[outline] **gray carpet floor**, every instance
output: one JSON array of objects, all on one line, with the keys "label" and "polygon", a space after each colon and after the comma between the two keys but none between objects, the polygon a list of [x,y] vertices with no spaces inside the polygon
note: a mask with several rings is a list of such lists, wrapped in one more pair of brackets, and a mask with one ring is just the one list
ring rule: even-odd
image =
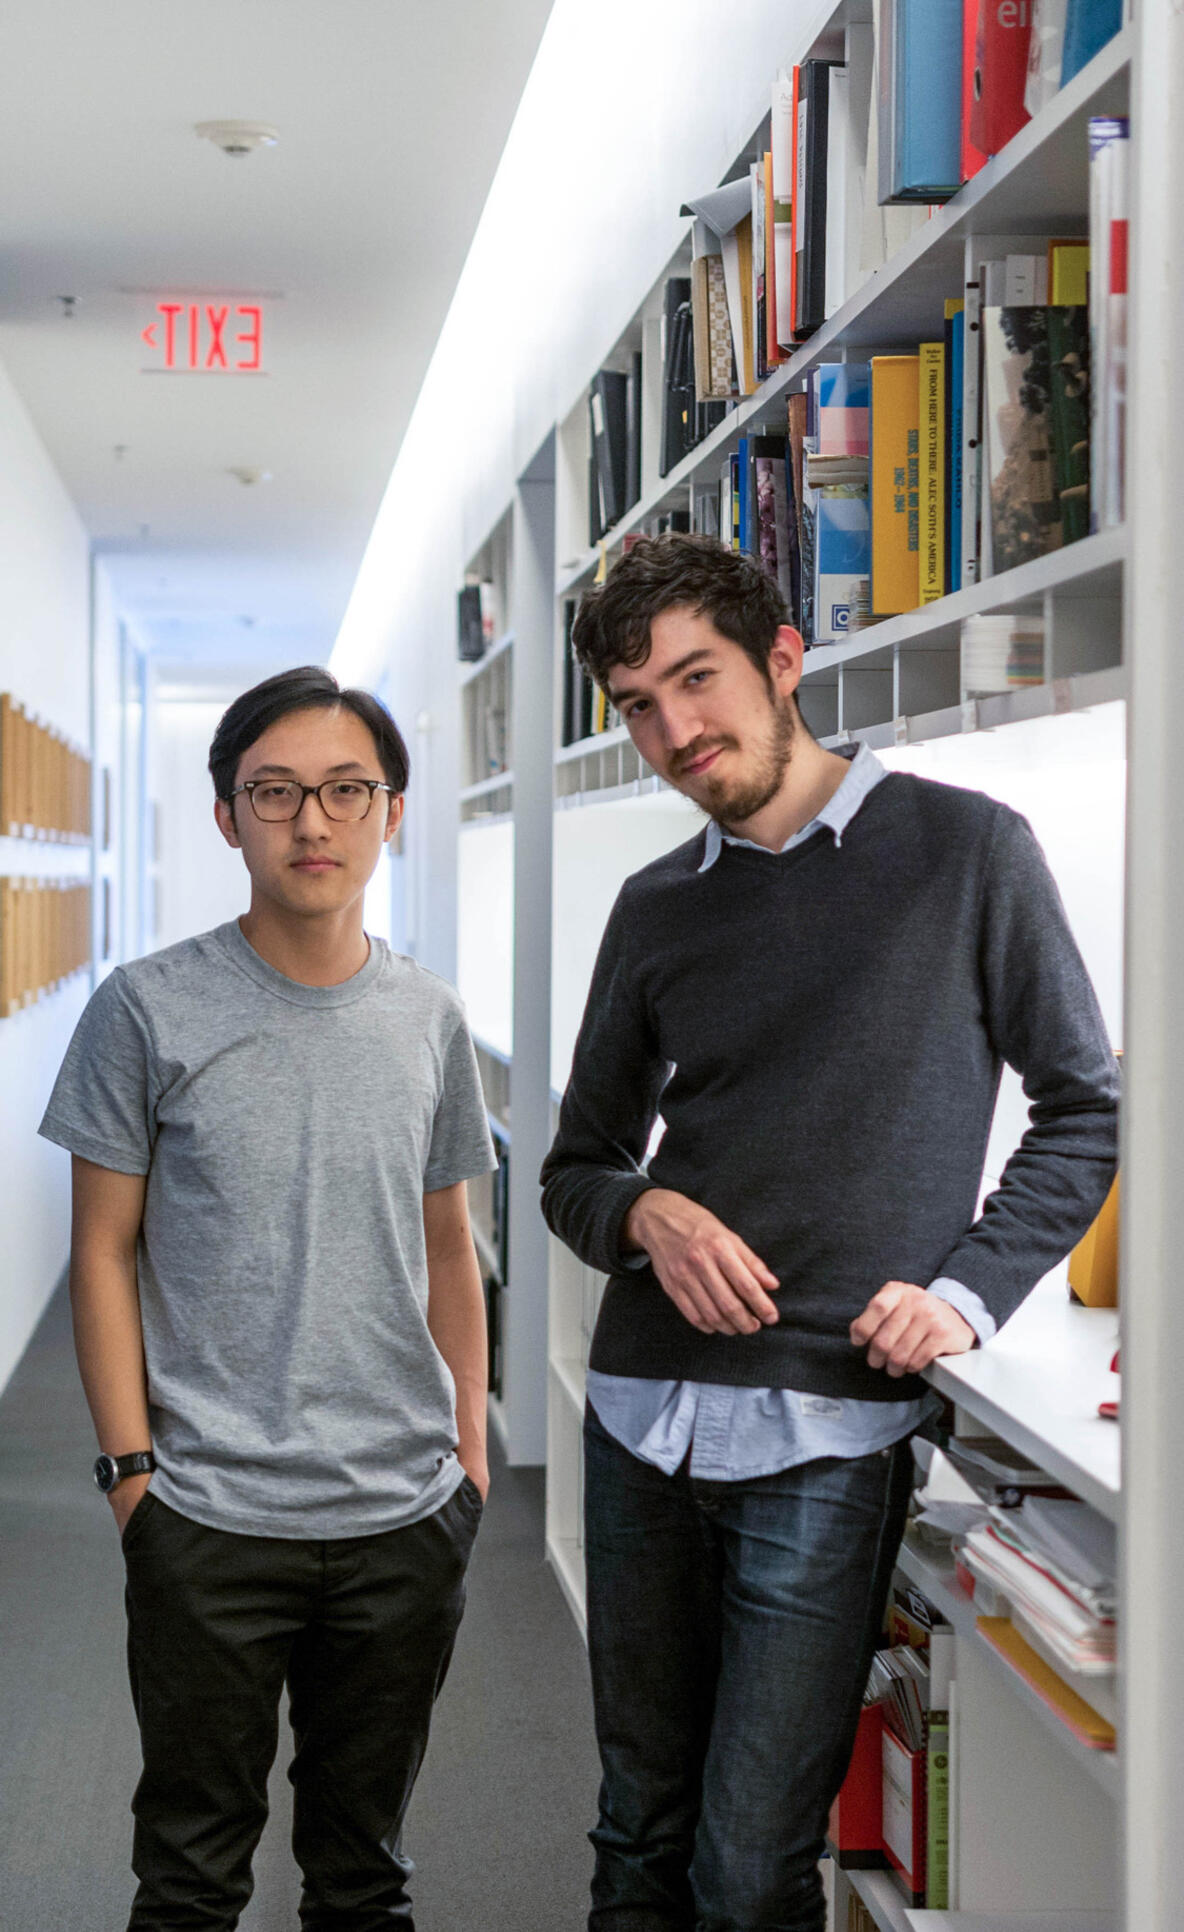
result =
[{"label": "gray carpet floor", "polygon": [[[132,1890],[129,1801],[137,1771],[137,1742],[123,1665],[122,1568],[113,1521],[89,1480],[94,1439],[73,1363],[66,1296],[59,1290],[0,1403],[0,1927],[11,1932],[123,1932]],[[498,1468],[470,1573],[468,1608],[407,1827],[406,1844],[418,1867],[414,1890],[418,1932],[577,1932],[584,1920],[591,1854],[584,1835],[594,1818],[597,1776],[583,1648],[543,1554],[543,1472]],[[283,1742],[272,1783],[272,1814],[256,1858],[256,1894],[241,1921],[243,1932],[297,1932],[298,1883],[288,1844],[289,1810]]]}]

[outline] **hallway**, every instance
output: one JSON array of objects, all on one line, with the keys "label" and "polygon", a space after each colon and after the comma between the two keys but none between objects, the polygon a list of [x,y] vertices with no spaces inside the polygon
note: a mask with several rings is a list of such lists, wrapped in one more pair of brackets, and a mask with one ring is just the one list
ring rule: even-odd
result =
[{"label": "hallway", "polygon": [[[0,1926],[9,1932],[122,1932],[132,1889],[128,1803],[137,1771],[136,1736],[124,1672],[120,1561],[113,1526],[89,1479],[94,1437],[73,1363],[67,1297],[60,1288],[0,1402],[0,1759]],[[495,1464],[493,1487],[470,1576],[468,1609],[411,1814],[406,1841],[419,1869],[415,1889],[418,1932],[572,1932],[581,1924],[591,1855],[583,1835],[594,1818],[596,1777],[584,1654],[574,1624],[542,1555],[542,1470],[510,1470]],[[273,1813],[256,1860],[256,1894],[241,1923],[244,1932],[295,1932],[298,1889],[288,1844],[288,1789],[281,1761],[272,1780]]]}]

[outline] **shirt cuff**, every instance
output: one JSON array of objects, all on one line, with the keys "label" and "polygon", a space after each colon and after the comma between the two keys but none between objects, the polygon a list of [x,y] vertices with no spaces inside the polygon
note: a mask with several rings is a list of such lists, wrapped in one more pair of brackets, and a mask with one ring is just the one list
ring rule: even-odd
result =
[{"label": "shirt cuff", "polygon": [[929,1285],[928,1292],[949,1303],[973,1329],[979,1346],[987,1343],[997,1331],[997,1323],[978,1295],[954,1279],[947,1277],[940,1277]]}]

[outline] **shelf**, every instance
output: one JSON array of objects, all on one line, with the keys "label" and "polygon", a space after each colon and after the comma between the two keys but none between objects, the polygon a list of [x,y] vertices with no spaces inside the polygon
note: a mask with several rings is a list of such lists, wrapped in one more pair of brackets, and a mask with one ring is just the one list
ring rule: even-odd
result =
[{"label": "shelf", "polygon": [[1118,1932],[1118,1922],[1113,1913],[1073,1910],[1016,1914],[1005,1914],[912,1908],[905,1915],[906,1932]]},{"label": "shelf", "polygon": [[[890,345],[914,345],[940,322],[943,300],[962,289],[964,244],[969,237],[998,234],[1065,233],[1084,224],[1087,172],[1085,123],[1091,114],[1127,111],[1132,30],[1128,25],[1104,49],[883,266],[794,355],[727,415],[726,419],[616,525],[605,540],[609,550],[696,483],[718,478],[720,460],[744,431],[784,417],[784,397],[802,386],[811,368],[841,348],[885,349]],[[598,545],[556,580],[556,597],[568,596],[594,574],[600,558]]]},{"label": "shelf", "polygon": [[573,1538],[559,1538],[548,1536],[546,1540],[546,1555],[582,1636],[586,1640],[586,1620],[584,1566],[581,1545]]},{"label": "shelf", "polygon": [[556,1382],[582,1419],[584,1411],[586,1391],[585,1368],[583,1363],[576,1359],[567,1357],[552,1357],[549,1365]]},{"label": "shelf", "polygon": [[630,742],[628,727],[622,724],[604,732],[593,735],[558,749],[554,755],[554,764],[559,765],[566,764],[584,756],[613,748]]},{"label": "shelf", "polygon": [[483,798],[502,789],[511,789],[514,782],[513,770],[503,770],[464,788],[458,794],[459,803],[463,805]]},{"label": "shelf", "polygon": [[805,653],[803,679],[813,680],[821,673],[883,653],[888,662],[893,648],[948,650],[956,648],[963,619],[988,612],[1040,608],[1046,591],[1116,602],[1122,597],[1122,572],[1127,550],[1127,532],[1121,527],[1091,536],[918,608],[866,627],[845,642],[815,645]]},{"label": "shelf", "polygon": [[880,1932],[910,1932],[909,1908],[900,1890],[888,1872],[881,1870],[848,1870],[843,1871],[843,1876],[871,1913]]},{"label": "shelf", "polygon": [[476,1222],[471,1220],[470,1227],[479,1260],[486,1271],[495,1275],[500,1284],[502,1280],[500,1263],[495,1250],[488,1237]]},{"label": "shelf", "polygon": [[480,659],[462,663],[458,681],[459,685],[463,687],[471,683],[489,669],[490,665],[514,645],[514,634],[509,632],[493,643]]},{"label": "shelf", "polygon": [[1098,1402],[1115,1398],[1117,1380],[1108,1367],[1118,1344],[1118,1310],[1081,1308],[1070,1303],[1062,1279],[1041,1283],[987,1347],[937,1359],[925,1373],[934,1387],[1116,1523],[1120,1501],[1120,1433],[1116,1425],[1097,1416]]},{"label": "shelf", "polygon": [[852,743],[865,743],[872,751],[928,742],[948,736],[999,729],[1036,718],[1085,711],[1104,704],[1126,700],[1129,679],[1125,667],[1119,666],[968,701],[961,705],[893,720],[882,724],[859,727],[823,738],[820,743],[831,749]]},{"label": "shelf", "polygon": [[474,1032],[472,1036],[474,1046],[480,1051],[507,1068],[512,1066],[512,1054],[494,1045],[486,1038]]},{"label": "shelf", "polygon": [[952,1559],[943,1559],[907,1538],[902,1544],[897,1561],[898,1570],[927,1597],[954,1628],[959,1638],[972,1643],[997,1667],[1010,1689],[1065,1752],[1111,1797],[1118,1797],[1119,1771],[1116,1752],[1095,1750],[1082,1743],[1009,1665],[1006,1659],[978,1633],[976,1605],[956,1578]]}]

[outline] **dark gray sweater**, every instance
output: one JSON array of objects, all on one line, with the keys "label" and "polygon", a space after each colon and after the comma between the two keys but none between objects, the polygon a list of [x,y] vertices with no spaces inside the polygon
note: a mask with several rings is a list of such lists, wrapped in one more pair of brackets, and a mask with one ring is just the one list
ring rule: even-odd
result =
[{"label": "dark gray sweater", "polygon": [[[837,844],[826,828],[782,855],[729,846],[703,874],[704,834],[628,879],[611,913],[599,953],[554,1145],[542,1169],[543,1211],[549,1225],[585,1262],[610,1276],[592,1346],[591,1367],[610,1374],[793,1388],[826,1395],[897,1401],[924,1388],[919,1378],[890,1379],[850,1345],[847,1326],[883,1283],[952,1277],[977,1293],[1000,1324],[1085,1231],[1104,1199],[1115,1169],[1118,1074],[1094,995],[1050,874],[1026,820],[984,795],[897,773],[875,787]],[[702,1334],[681,1317],[649,1269],[622,1268],[621,1225],[633,1201],[649,1184],[676,1190],[714,1211],[778,1275],[780,1324],[744,1338]],[[975,1210],[1003,1060],[1022,1073],[1031,1125],[976,1222]],[[659,1111],[667,1130],[646,1172],[642,1161]]]}]

